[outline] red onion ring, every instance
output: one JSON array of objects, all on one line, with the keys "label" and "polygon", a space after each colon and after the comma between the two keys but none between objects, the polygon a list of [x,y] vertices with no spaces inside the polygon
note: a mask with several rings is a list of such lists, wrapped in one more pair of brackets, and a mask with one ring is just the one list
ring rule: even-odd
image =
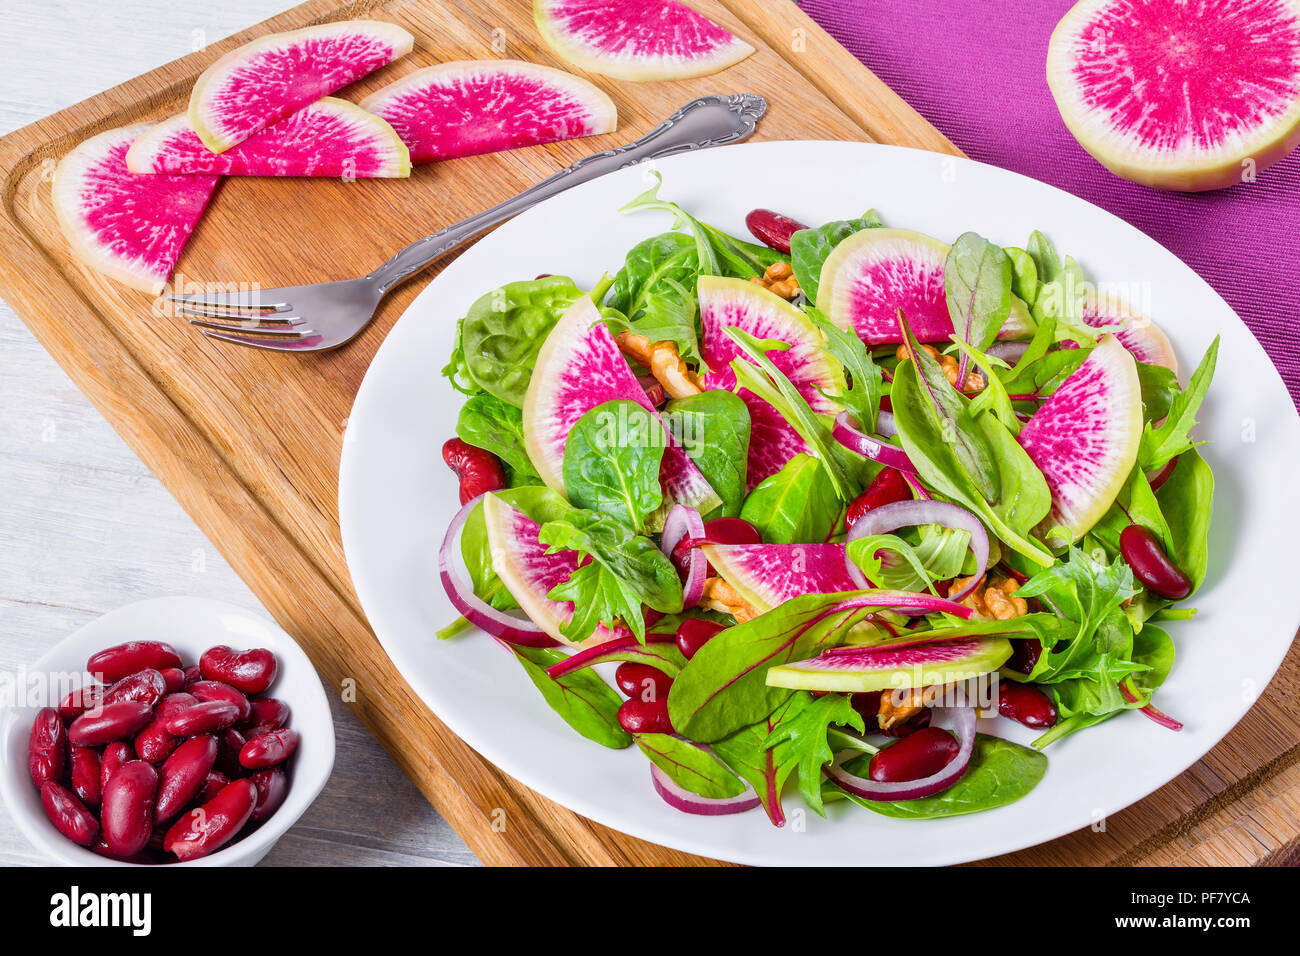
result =
[{"label": "red onion ring", "polygon": [[[660,549],[671,559],[676,548],[685,537],[695,541],[704,537],[705,532],[703,520],[697,510],[677,503],[669,511],[666,517],[660,541]],[[686,555],[687,569],[683,589],[683,607],[688,608],[697,605],[702,597],[704,584],[707,577],[708,563],[703,553],[696,547],[690,547]]]},{"label": "red onion ring", "polygon": [[987,349],[987,354],[1002,360],[1013,366],[1022,358],[1029,346],[1030,342],[996,342]]},{"label": "red onion ring", "polygon": [[759,805],[762,800],[747,782],[745,792],[737,796],[728,798],[708,798],[690,792],[679,786],[663,771],[652,763],[651,768],[651,777],[655,790],[665,802],[675,809],[689,814],[712,816],[733,814],[747,811]]},{"label": "red onion ring", "polygon": [[[854,523],[848,534],[846,543],[871,535],[891,532],[900,528],[920,525],[935,524],[951,529],[969,531],[971,538],[969,546],[977,561],[977,570],[969,583],[957,593],[948,595],[953,602],[959,601],[975,589],[988,568],[990,545],[986,529],[974,514],[957,505],[932,499],[894,502],[871,509]],[[849,574],[860,588],[871,587],[864,574],[849,557],[846,549],[846,566]]]},{"label": "red onion ring", "polygon": [[928,777],[910,781],[880,782],[851,774],[834,762],[826,767],[827,776],[844,791],[867,800],[886,802],[918,799],[933,795],[947,789],[957,782],[968,768],[973,752],[976,735],[976,712],[973,707],[951,708],[954,716],[953,727],[959,742],[959,752],[943,769]]},{"label": "red onion ring", "polygon": [[892,437],[897,434],[897,430],[892,412],[883,409],[878,412],[876,429],[876,433],[884,438]]},{"label": "red onion ring", "polygon": [[837,416],[832,431],[832,437],[843,446],[864,457],[909,474],[916,474],[917,470],[904,451],[859,431],[848,412],[844,411]]},{"label": "red onion ring", "polygon": [[529,647],[550,647],[559,644],[531,620],[518,618],[492,607],[474,594],[472,584],[464,578],[460,563],[459,544],[461,532],[471,512],[483,499],[485,495],[480,495],[464,505],[452,520],[445,535],[439,554],[439,573],[441,582],[452,604],[472,624],[504,642]]}]

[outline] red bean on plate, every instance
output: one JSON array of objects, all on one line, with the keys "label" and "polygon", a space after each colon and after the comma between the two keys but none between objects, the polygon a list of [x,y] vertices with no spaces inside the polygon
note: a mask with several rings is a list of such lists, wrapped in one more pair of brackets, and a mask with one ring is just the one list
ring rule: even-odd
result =
[{"label": "red bean on plate", "polygon": [[157,669],[182,666],[180,656],[171,645],[156,641],[130,641],[103,650],[91,656],[86,665],[87,672],[99,676],[104,683],[110,684],[147,668]]},{"label": "red bean on plate", "polygon": [[274,680],[278,669],[276,658],[269,649],[257,648],[239,652],[228,646],[216,646],[205,651],[200,658],[200,667],[203,678],[228,684],[248,694],[257,694],[266,690]]}]

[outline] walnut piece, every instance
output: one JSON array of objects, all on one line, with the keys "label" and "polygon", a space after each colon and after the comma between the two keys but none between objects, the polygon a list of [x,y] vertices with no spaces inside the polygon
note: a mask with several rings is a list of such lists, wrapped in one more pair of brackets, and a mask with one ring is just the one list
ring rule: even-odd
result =
[{"label": "walnut piece", "polygon": [[[951,355],[941,353],[932,346],[922,344],[922,349],[933,358],[939,362],[948,381],[956,388],[960,365],[957,358]],[[972,368],[968,367],[963,393],[969,394],[981,391],[986,387],[986,381],[983,375]],[[896,351],[896,356],[900,362],[909,360],[912,356],[908,347],[905,343],[899,345]]]},{"label": "walnut piece", "polygon": [[794,299],[800,291],[800,287],[789,263],[783,261],[774,263],[766,269],[762,276],[754,277],[750,281],[763,287],[777,295],[788,300]]},{"label": "walnut piece", "polygon": [[706,607],[731,614],[739,624],[759,616],[760,612],[753,608],[739,593],[720,577],[713,576],[707,578],[704,584],[702,602]]},{"label": "walnut piece", "polygon": [[[1007,620],[1028,614],[1028,601],[1015,595],[1020,586],[1018,582],[1011,578],[997,578],[981,582],[972,593],[963,598],[959,603],[974,610],[978,619],[985,620]],[[962,590],[973,578],[956,578],[951,582],[950,592]]]},{"label": "walnut piece", "polygon": [[616,334],[615,340],[623,354],[630,360],[648,369],[663,388],[666,395],[672,398],[680,398],[700,393],[702,389],[696,376],[680,356],[676,344],[668,341],[651,342],[647,336],[627,330]]},{"label": "walnut piece", "polygon": [[877,716],[877,723],[882,730],[888,730],[895,725],[905,722],[923,709],[923,688],[908,688],[907,689],[889,690],[882,692]]}]

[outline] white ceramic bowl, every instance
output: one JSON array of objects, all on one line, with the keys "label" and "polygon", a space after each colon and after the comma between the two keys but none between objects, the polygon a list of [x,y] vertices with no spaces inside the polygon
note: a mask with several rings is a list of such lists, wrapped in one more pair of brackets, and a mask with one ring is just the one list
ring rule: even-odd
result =
[{"label": "white ceramic bowl", "polygon": [[41,693],[52,685],[49,676],[83,672],[88,658],[96,651],[131,640],[160,640],[173,645],[187,665],[196,664],[201,653],[213,645],[228,645],[240,650],[264,646],[276,655],[279,666],[276,680],[265,694],[287,702],[291,710],[289,726],[301,733],[301,742],[289,768],[290,786],[285,802],[256,832],[204,858],[168,866],[250,866],[262,859],[281,836],[302,816],[324,787],[332,771],[335,753],[334,723],[321,681],[306,655],[286,632],[262,616],[221,601],[190,597],[167,597],[138,602],[108,613],[83,626],[56,645],[24,673],[17,675],[23,685],[5,700],[0,751],[0,793],[22,832],[46,855],[61,864],[73,866],[136,866],[108,859],[68,840],[50,823],[28,773],[27,748],[31,725],[45,699],[28,697],[23,687]]}]

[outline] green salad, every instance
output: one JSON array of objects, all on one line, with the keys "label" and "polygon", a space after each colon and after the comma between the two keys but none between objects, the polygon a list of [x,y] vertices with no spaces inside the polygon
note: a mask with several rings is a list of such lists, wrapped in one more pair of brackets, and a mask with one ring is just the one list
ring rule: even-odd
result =
[{"label": "green salad", "polygon": [[671,228],[628,249],[618,270],[587,290],[563,275],[526,276],[485,293],[461,320],[445,375],[467,396],[443,455],[460,479],[461,509],[447,531],[439,561],[443,586],[462,617],[438,634],[446,639],[480,627],[512,654],[557,716],[594,744],[643,752],[655,792],[678,811],[712,816],[760,809],[778,826],[794,793],[819,815],[835,800],[898,819],[927,819],[991,809],[1025,797],[1045,775],[1050,744],[1131,710],[1175,732],[1182,726],[1152,701],[1176,662],[1170,624],[1196,613],[1185,604],[1205,579],[1214,477],[1190,434],[1214,372],[1218,341],[1182,377],[1169,339],[1121,297],[1095,284],[1041,232],[1005,249],[970,231],[947,243],[866,214],[810,227],[765,209],[746,218],[758,243],[727,234],[659,196],[658,184],[622,211],[671,217]]}]

